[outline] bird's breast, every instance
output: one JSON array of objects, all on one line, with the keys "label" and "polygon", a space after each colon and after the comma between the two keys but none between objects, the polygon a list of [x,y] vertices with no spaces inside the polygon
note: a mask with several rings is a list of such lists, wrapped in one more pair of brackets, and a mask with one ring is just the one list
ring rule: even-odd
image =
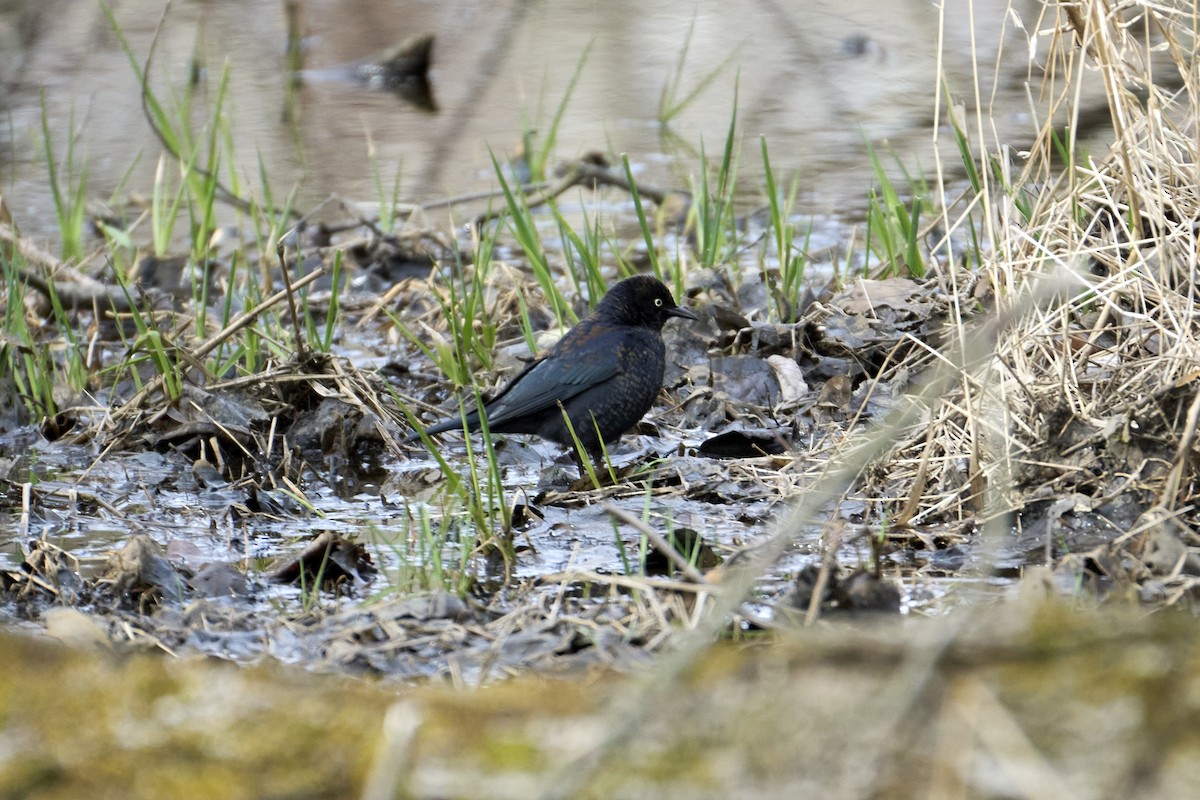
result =
[{"label": "bird's breast", "polygon": [[626,374],[633,372],[646,375],[660,385],[665,368],[665,346],[661,337],[649,331],[644,332],[640,329],[633,329],[618,346],[617,355],[621,373]]}]

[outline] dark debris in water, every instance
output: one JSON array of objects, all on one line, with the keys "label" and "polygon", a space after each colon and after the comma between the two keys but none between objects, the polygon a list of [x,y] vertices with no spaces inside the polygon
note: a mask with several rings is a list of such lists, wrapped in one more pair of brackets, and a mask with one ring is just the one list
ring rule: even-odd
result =
[{"label": "dark debris in water", "polygon": [[334,588],[345,583],[360,584],[369,582],[378,571],[367,549],[361,544],[352,542],[339,536],[326,532],[321,534],[296,557],[286,559],[280,564],[270,569],[268,573],[271,580],[279,583],[298,584]]},{"label": "dark debris in water", "polygon": [[808,613],[812,610],[855,612],[885,612],[898,613],[901,608],[901,592],[895,582],[863,569],[856,569],[844,575],[839,575],[837,569],[829,570],[817,565],[808,565],[796,576],[788,601],[793,608],[802,613]]},{"label": "dark debris in water", "polygon": [[705,440],[696,450],[700,455],[716,458],[735,458],[740,459],[783,454],[787,451],[787,443],[782,432],[764,429],[746,429],[740,425],[736,425]]}]

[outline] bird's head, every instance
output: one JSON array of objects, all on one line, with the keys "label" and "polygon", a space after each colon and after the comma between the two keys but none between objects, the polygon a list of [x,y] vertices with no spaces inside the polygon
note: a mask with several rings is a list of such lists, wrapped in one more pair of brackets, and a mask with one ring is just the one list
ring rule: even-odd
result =
[{"label": "bird's head", "polygon": [[699,318],[691,311],[677,305],[669,289],[660,281],[650,275],[638,275],[625,279],[614,285],[602,299],[596,309],[596,315],[605,321],[615,324],[647,327],[659,332],[670,316],[695,320]]}]

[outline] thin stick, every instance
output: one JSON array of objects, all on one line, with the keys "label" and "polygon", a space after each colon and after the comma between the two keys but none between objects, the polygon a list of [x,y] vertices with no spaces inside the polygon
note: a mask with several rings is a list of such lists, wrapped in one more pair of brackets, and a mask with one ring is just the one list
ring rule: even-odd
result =
[{"label": "thin stick", "polygon": [[674,547],[663,537],[640,519],[610,502],[606,501],[600,505],[608,514],[618,520],[635,528],[649,540],[659,552],[663,555],[688,578],[696,583],[703,584],[709,583],[706,577],[700,572]]}]

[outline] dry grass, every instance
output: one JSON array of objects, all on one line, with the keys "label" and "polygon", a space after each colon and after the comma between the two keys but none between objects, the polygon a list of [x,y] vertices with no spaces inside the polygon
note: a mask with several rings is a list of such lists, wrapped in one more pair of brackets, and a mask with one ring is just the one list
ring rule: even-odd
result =
[{"label": "dry grass", "polygon": [[[1200,403],[1192,385],[1200,367],[1200,336],[1194,299],[1198,217],[1196,120],[1200,111],[1200,81],[1190,60],[1198,13],[1192,4],[1138,5],[1089,2],[1057,6],[1040,27],[1050,32],[1048,65],[1040,96],[1046,99],[1046,118],[1014,184],[1032,192],[1029,220],[1019,211],[1011,192],[994,187],[982,199],[992,248],[973,296],[956,293],[960,312],[977,300],[992,311],[988,325],[966,324],[934,358],[955,374],[952,390],[930,401],[921,418],[890,456],[874,489],[901,509],[912,496],[920,500],[903,521],[924,522],[966,517],[982,510],[993,517],[1049,496],[1075,492],[1097,501],[1129,489],[1172,510],[1192,505],[1196,470],[1193,444]],[[1111,150],[1099,161],[1077,157],[1073,123],[1063,134],[1063,121],[1074,119],[1077,83],[1100,74],[1115,130]],[[978,339],[993,340],[992,353],[980,359]],[[962,276],[942,276],[949,289],[961,289]],[[1054,137],[1066,138],[1067,165]]]}]

